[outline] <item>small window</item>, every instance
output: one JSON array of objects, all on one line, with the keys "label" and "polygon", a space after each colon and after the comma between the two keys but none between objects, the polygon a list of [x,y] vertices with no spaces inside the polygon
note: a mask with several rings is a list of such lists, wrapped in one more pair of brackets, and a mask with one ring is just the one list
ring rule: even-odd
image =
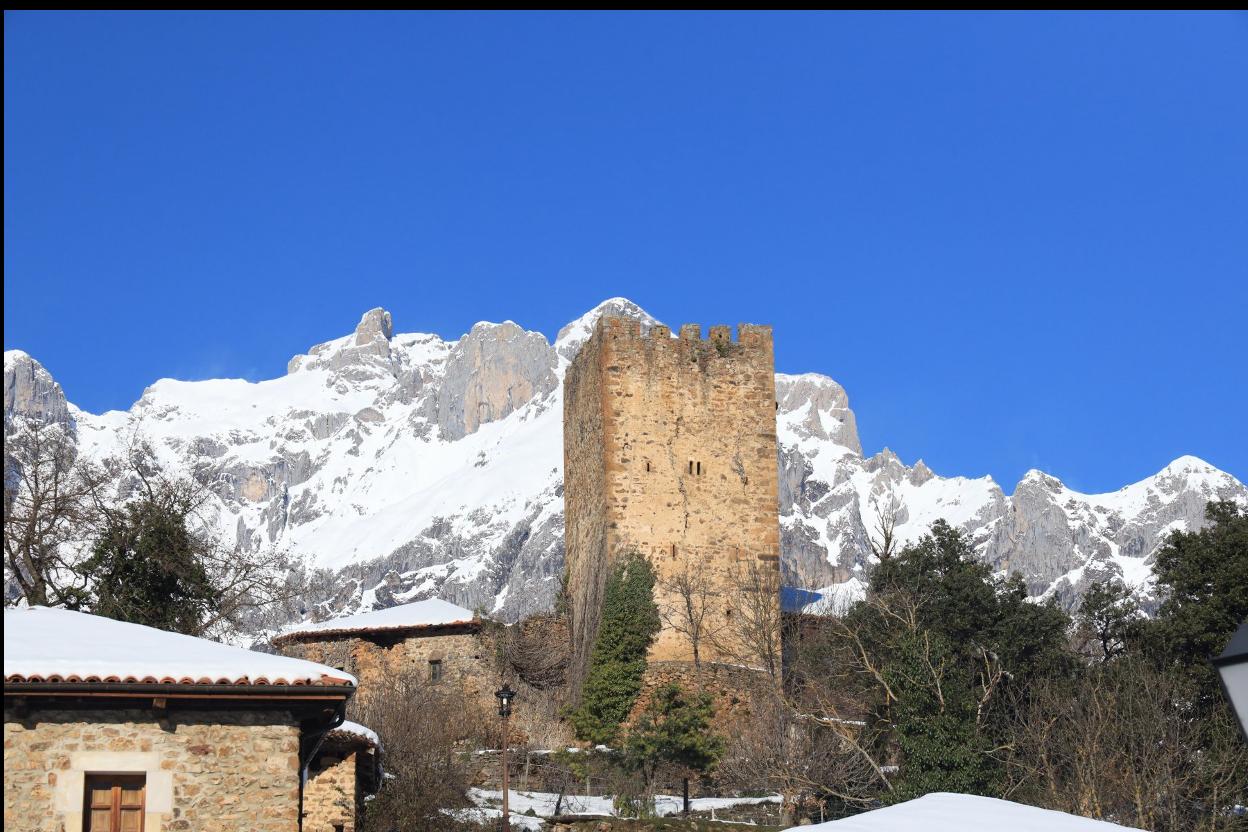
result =
[{"label": "small window", "polygon": [[439,682],[443,676],[443,665],[441,660],[429,660],[429,678],[430,682],[435,683]]},{"label": "small window", "polygon": [[651,466],[649,461],[645,461],[645,468],[646,472],[650,472],[651,470]]},{"label": "small window", "polygon": [[700,461],[696,463],[696,473],[699,477],[702,473],[702,467]]},{"label": "small window", "polygon": [[694,465],[695,465],[694,461],[690,460],[689,463],[689,474],[693,475],[694,471]]},{"label": "small window", "polygon": [[88,832],[140,832],[144,827],[145,795],[145,775],[88,775],[85,779],[84,812],[84,829]]}]

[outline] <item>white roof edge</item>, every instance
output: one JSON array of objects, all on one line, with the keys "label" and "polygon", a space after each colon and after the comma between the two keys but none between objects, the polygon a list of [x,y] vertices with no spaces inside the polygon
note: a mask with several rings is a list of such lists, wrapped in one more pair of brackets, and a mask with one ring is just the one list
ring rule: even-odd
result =
[{"label": "white roof edge", "polygon": [[201,684],[255,686],[357,686],[357,679],[347,672],[310,661],[254,651],[196,637],[76,611],[38,606],[26,608],[11,608],[4,611],[3,673],[6,683],[43,683]]},{"label": "white roof edge", "polygon": [[470,624],[480,621],[473,611],[441,599],[433,598],[378,610],[315,622],[303,622],[286,627],[272,639],[274,643],[290,638],[320,634],[409,630]]}]

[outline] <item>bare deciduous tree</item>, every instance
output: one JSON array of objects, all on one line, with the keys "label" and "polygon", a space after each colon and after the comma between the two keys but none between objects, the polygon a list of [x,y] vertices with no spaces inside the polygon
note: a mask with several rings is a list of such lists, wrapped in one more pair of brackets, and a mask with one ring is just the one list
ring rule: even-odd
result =
[{"label": "bare deciduous tree", "polygon": [[4,444],[3,541],[5,553],[5,579],[28,604],[77,607],[83,603],[88,580],[76,568],[82,551],[98,520],[95,492],[96,475],[87,462],[79,459],[74,438],[67,426],[15,415],[7,429]]},{"label": "bare deciduous tree", "polygon": [[458,690],[429,685],[416,672],[389,676],[367,691],[362,691],[352,703],[353,717],[377,732],[383,744],[383,766],[386,772],[381,789],[366,809],[364,829],[382,832],[411,829],[454,830],[467,827],[452,811],[470,805],[466,795],[473,775],[473,749],[477,727],[498,722],[486,719]]},{"label": "bare deciduous tree", "polygon": [[895,553],[897,543],[895,531],[901,509],[900,504],[895,495],[890,493],[885,501],[876,500],[874,504],[876,523],[875,535],[869,538],[869,544],[873,554],[881,561],[889,560]]},{"label": "bare deciduous tree", "polygon": [[779,683],[782,665],[780,585],[780,572],[774,561],[748,557],[739,559],[730,564],[726,572],[731,597],[726,599],[725,624],[715,634],[714,645],[721,656],[735,663],[764,670],[774,682]]},{"label": "bare deciduous tree", "polygon": [[742,790],[769,789],[783,795],[783,823],[797,823],[804,815],[818,820],[818,805],[830,800],[852,807],[866,806],[879,795],[880,787],[876,771],[845,737],[847,732],[859,730],[857,725],[843,724],[833,729],[825,718],[816,718],[795,708],[774,690],[756,692],[750,702],[750,718],[743,721],[733,733],[719,768],[720,775],[729,784]]},{"label": "bare deciduous tree", "polygon": [[724,625],[719,613],[721,593],[704,560],[686,555],[677,566],[658,578],[658,604],[660,615],[666,627],[686,636],[690,642],[695,667],[700,669],[704,645],[714,642]]},{"label": "bare deciduous tree", "polygon": [[1000,751],[1010,778],[1005,796],[1088,817],[1109,819],[1142,829],[1216,832],[1240,828],[1244,821],[1231,808],[1248,802],[1248,750],[1225,709],[1208,721],[1193,719],[1188,710],[1192,692],[1181,681],[1135,658],[1126,658],[1090,668],[1079,681],[1045,680],[1028,690],[1011,743]]}]

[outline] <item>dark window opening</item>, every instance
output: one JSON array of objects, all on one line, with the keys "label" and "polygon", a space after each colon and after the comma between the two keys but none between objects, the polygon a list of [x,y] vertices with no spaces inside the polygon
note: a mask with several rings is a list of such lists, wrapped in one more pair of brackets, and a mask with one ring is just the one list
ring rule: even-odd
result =
[{"label": "dark window opening", "polygon": [[694,473],[694,463],[691,459],[689,462],[689,473],[692,474]]},{"label": "dark window opening", "polygon": [[429,660],[429,676],[430,682],[435,683],[439,682],[443,677],[443,665],[441,660]]},{"label": "dark window opening", "polygon": [[700,476],[702,473],[702,467],[700,461],[696,463],[696,474]]},{"label": "dark window opening", "polygon": [[651,471],[651,467],[649,462],[647,461],[645,464],[645,468],[646,472],[650,472]]}]

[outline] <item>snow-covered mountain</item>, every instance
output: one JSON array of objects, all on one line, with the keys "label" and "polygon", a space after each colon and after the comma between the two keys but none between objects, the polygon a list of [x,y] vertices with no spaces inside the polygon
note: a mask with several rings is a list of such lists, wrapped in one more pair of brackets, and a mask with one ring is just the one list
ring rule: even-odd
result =
[{"label": "snow-covered mountain", "polygon": [[[394,334],[390,314],[379,308],[365,313],[355,331],[291,358],[286,376],[256,383],[233,379],[186,382],[162,378],[128,410],[92,415],[68,403],[59,385],[37,361],[20,351],[5,352],[4,401],[6,430],[13,412],[66,422],[76,431],[80,452],[97,458],[115,454],[137,434],[154,446],[163,464],[209,482],[218,498],[210,522],[244,547],[278,546],[307,555],[317,566],[339,573],[336,595],[325,599],[322,613],[345,614],[436,596],[512,620],[551,605],[563,567],[561,377],[602,313],[636,317],[647,327],[657,322],[631,301],[615,297],[562,328],[554,343],[511,322],[478,324],[455,342],[429,334]],[[942,478],[919,462],[907,467],[889,450],[864,459],[846,393],[834,380],[814,373],[777,376],[783,563],[789,585],[819,589],[824,599],[856,588],[880,516],[892,516],[900,544],[918,538],[937,517],[967,530],[984,557],[999,568],[1022,573],[1034,594],[1053,593],[1070,602],[1093,579],[1116,575],[1147,593],[1152,553],[1170,530],[1199,527],[1207,499],[1248,500],[1248,489],[1234,477],[1190,456],[1177,460],[1156,475],[1108,495],[1080,495],[1040,471],[1031,471],[1008,497],[992,479]]]}]

